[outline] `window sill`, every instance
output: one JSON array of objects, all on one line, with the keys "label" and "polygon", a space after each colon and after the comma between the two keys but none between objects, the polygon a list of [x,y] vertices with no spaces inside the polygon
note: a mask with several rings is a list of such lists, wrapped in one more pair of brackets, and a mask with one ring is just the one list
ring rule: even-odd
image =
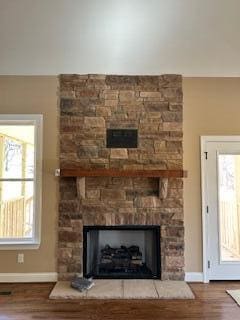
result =
[{"label": "window sill", "polygon": [[3,250],[34,250],[39,249],[40,245],[40,243],[36,242],[23,242],[17,241],[19,242],[0,242],[0,251]]}]

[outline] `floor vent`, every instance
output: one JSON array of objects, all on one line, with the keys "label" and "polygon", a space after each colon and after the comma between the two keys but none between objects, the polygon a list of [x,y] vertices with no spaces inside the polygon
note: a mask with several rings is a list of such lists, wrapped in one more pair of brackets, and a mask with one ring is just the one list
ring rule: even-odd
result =
[{"label": "floor vent", "polygon": [[0,295],[4,296],[9,295],[13,294],[12,293],[11,291],[0,291]]}]

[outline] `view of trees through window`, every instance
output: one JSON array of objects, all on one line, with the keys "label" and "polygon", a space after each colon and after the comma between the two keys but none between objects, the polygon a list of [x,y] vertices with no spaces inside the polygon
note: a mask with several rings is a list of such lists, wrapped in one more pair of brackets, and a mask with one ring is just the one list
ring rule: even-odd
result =
[{"label": "view of trees through window", "polygon": [[34,178],[34,125],[0,125],[0,238],[27,238],[32,237],[33,231],[33,212]]}]

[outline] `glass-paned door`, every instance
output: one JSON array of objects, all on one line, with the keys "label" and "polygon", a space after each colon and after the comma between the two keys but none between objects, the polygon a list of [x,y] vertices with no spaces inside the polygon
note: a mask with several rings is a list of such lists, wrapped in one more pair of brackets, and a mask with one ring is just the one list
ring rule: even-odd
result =
[{"label": "glass-paned door", "polygon": [[206,143],[207,158],[205,161],[205,194],[207,206],[206,214],[208,222],[207,227],[208,265],[208,272],[209,280],[217,280],[240,279],[240,142],[224,141],[210,141]]}]

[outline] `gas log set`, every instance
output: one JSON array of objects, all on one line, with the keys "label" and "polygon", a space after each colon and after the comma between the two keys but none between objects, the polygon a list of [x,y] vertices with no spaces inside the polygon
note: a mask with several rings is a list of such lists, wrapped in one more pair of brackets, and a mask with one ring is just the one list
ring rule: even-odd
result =
[{"label": "gas log set", "polygon": [[101,251],[99,269],[100,273],[117,272],[123,272],[127,273],[136,272],[140,272],[141,268],[143,267],[143,263],[142,254],[140,251],[139,247],[134,245],[129,247],[123,246],[119,248],[113,248],[109,245],[105,245],[105,246]]}]

